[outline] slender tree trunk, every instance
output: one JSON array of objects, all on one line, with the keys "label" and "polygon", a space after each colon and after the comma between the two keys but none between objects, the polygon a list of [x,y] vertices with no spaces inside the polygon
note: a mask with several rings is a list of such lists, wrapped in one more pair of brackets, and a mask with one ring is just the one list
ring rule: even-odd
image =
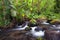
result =
[{"label": "slender tree trunk", "polygon": [[31,14],[32,13],[34,5],[33,1],[35,0],[32,0],[31,8],[32,6],[31,10]]},{"label": "slender tree trunk", "polygon": [[38,16],[41,12],[40,6],[41,0],[38,0],[37,8],[38,12]]}]

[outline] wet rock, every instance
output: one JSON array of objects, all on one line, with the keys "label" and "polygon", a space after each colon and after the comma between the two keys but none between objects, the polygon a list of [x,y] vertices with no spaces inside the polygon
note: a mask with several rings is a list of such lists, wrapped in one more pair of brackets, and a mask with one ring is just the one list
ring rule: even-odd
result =
[{"label": "wet rock", "polygon": [[45,39],[48,40],[60,40],[60,32],[55,30],[47,30],[45,33]]},{"label": "wet rock", "polygon": [[35,24],[29,23],[28,26],[31,27],[37,26],[37,24]]},{"label": "wet rock", "polygon": [[56,25],[60,24],[60,20],[56,19],[55,19],[50,22],[50,23],[54,25]]},{"label": "wet rock", "polygon": [[47,22],[47,19],[38,19],[36,20],[38,25],[39,25],[44,22]]},{"label": "wet rock", "polygon": [[26,35],[26,33],[25,35],[26,31],[11,31],[9,32],[3,32],[1,36],[0,34],[0,40],[36,40],[36,38],[35,38],[30,35]]},{"label": "wet rock", "polygon": [[45,30],[49,30],[52,26],[53,28],[53,26],[49,24],[50,25],[42,24],[41,24],[37,27],[40,27],[44,29]]}]

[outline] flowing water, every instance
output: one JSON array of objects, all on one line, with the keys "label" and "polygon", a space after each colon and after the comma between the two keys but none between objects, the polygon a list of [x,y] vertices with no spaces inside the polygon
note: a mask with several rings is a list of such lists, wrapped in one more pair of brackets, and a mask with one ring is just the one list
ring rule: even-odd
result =
[{"label": "flowing water", "polygon": [[[23,25],[19,25],[19,26],[18,25],[15,28],[12,28],[12,29],[2,30],[0,29],[0,40],[22,40],[23,39],[23,40],[37,40],[35,39],[36,37],[44,37],[45,34],[44,33],[45,33],[45,30],[43,31],[44,30],[36,26],[35,27],[30,27],[31,28],[31,30],[29,30],[28,32],[26,31],[25,30],[27,27],[29,27],[28,25],[28,22],[25,22]],[[52,28],[57,28],[57,29],[60,28],[60,25],[58,25],[58,27],[56,27],[56,25],[52,25],[53,27]],[[42,24],[49,25],[49,23],[46,23],[46,22],[42,23]],[[57,31],[57,32],[60,32],[60,30]],[[30,36],[28,36],[29,34]],[[30,34],[32,34],[30,35]],[[31,36],[31,35],[33,35]],[[30,37],[32,37],[30,38]],[[27,38],[25,39],[25,38]],[[37,29],[36,28],[37,28]],[[29,37],[29,38],[28,38]],[[32,38],[32,39],[31,39]]]}]

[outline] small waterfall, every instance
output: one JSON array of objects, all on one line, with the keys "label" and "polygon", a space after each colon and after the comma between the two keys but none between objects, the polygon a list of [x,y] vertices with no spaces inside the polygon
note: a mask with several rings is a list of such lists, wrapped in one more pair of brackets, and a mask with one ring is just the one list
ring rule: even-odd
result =
[{"label": "small waterfall", "polygon": [[27,34],[32,34],[33,37],[43,37],[45,33],[46,32],[41,30],[43,29],[39,29],[39,31],[34,30],[38,27],[31,27],[30,33],[29,31]]},{"label": "small waterfall", "polygon": [[28,27],[28,22],[25,22],[25,23],[19,26],[16,26],[18,27],[11,30],[25,30],[26,27]]}]

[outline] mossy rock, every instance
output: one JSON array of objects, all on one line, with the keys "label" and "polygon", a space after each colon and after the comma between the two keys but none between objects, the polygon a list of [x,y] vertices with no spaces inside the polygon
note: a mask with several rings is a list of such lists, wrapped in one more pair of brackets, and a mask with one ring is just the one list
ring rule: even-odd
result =
[{"label": "mossy rock", "polygon": [[60,24],[60,20],[58,19],[54,19],[49,23],[54,24]]}]

